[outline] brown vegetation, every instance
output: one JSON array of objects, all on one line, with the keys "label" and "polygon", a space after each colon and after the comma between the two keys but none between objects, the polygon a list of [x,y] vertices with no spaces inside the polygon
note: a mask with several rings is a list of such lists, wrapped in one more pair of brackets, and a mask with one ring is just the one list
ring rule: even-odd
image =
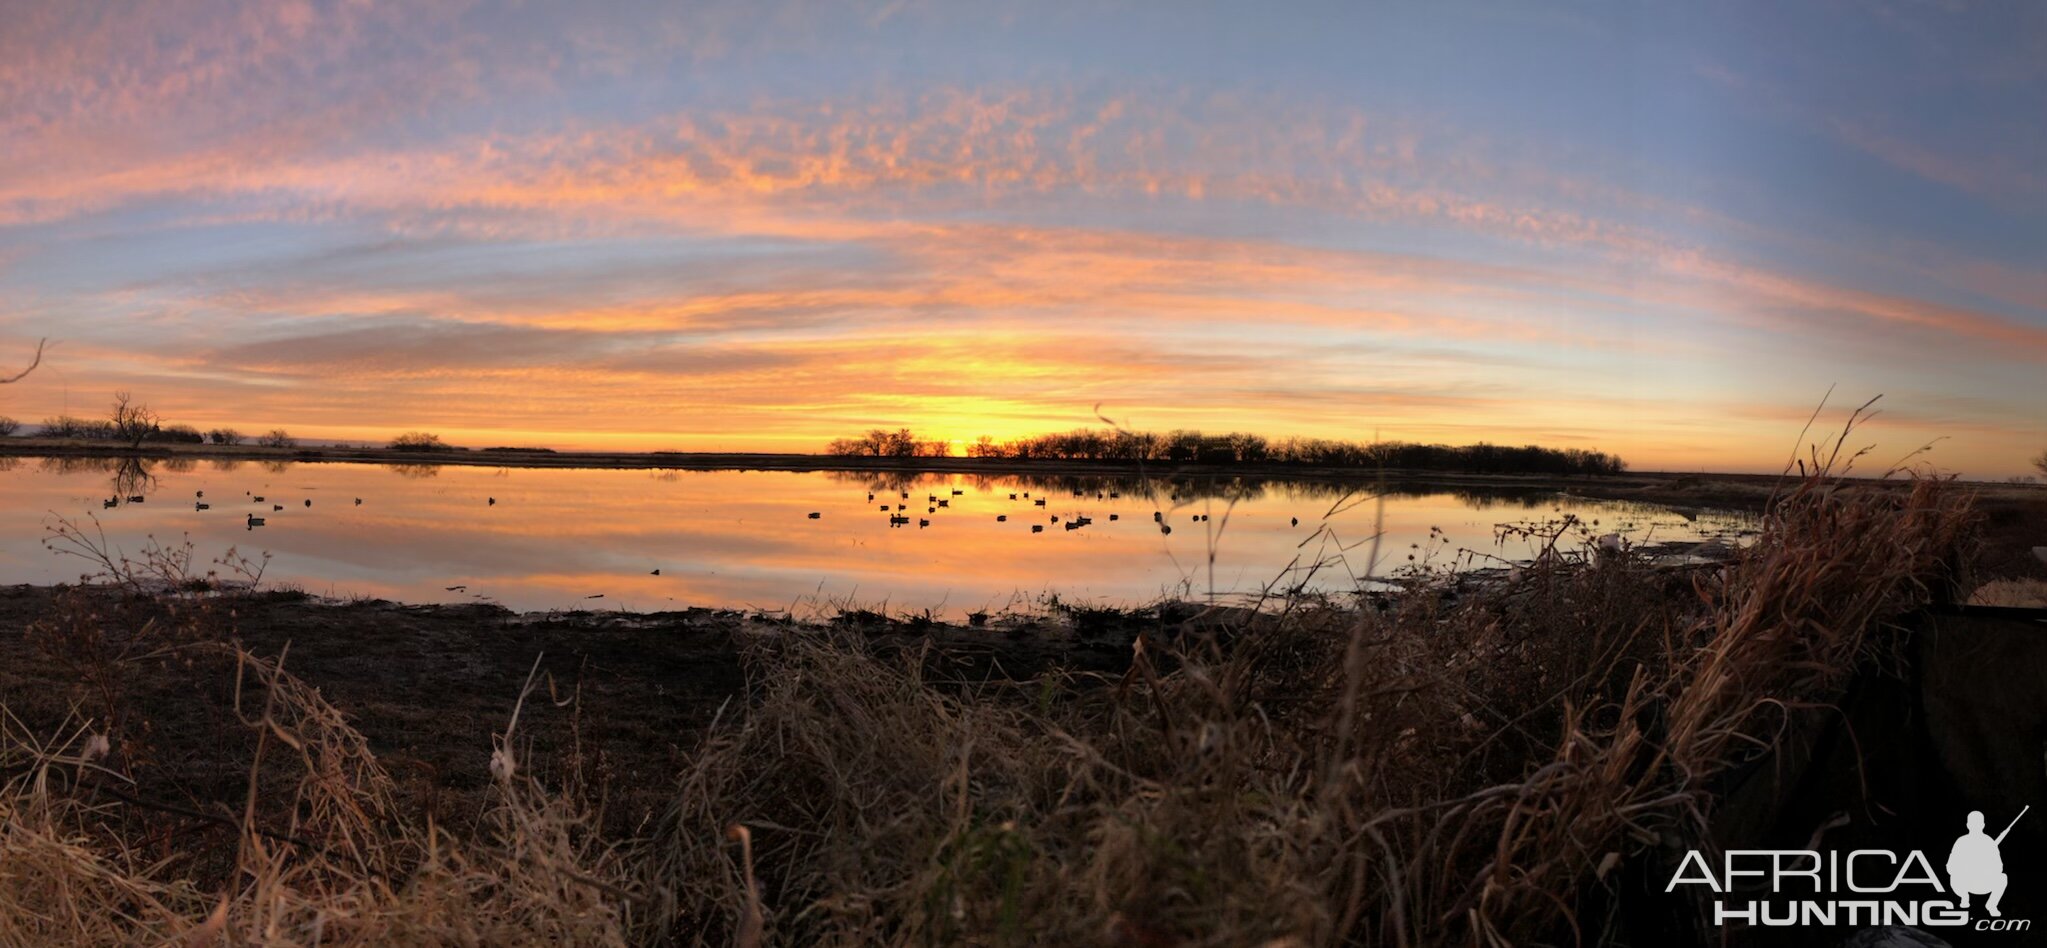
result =
[{"label": "brown vegetation", "polygon": [[[1971,520],[1962,497],[1935,480],[1896,490],[1857,490],[1814,476],[1771,506],[1761,538],[1726,567],[1672,573],[1624,551],[1564,550],[1507,584],[1447,600],[1426,577],[1365,610],[1297,597],[1254,613],[1154,616],[1113,674],[968,661],[974,647],[881,648],[861,625],[752,626],[735,640],[746,686],[670,751],[642,748],[638,766],[672,775],[611,783],[582,740],[529,742],[543,716],[583,721],[606,710],[545,673],[503,693],[494,741],[440,754],[458,771],[427,778],[388,770],[375,734],[294,673],[288,646],[266,654],[237,638],[238,598],[182,560],[100,564],[123,588],[113,607],[81,590],[32,626],[31,640],[77,684],[68,719],[10,712],[0,746],[0,913],[0,940],[116,943],[144,941],[377,944],[395,941],[743,944],[1411,944],[1587,941],[1669,846],[1708,845],[1721,775],[1768,752],[1793,708],[1827,702],[1899,616],[1954,593]],[[191,759],[164,748],[199,745],[241,755],[241,804],[226,813],[141,795]],[[136,708],[129,685],[144,677],[158,690],[191,689],[229,711],[175,721]],[[459,820],[421,801],[452,780],[474,788]],[[650,823],[627,818],[621,795],[665,797]]]}]

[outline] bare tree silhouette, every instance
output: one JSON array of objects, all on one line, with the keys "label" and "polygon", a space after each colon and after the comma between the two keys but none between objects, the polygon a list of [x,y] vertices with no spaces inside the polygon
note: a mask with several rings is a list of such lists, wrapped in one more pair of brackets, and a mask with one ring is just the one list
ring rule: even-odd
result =
[{"label": "bare tree silhouette", "polygon": [[115,438],[128,442],[131,450],[138,449],[140,445],[158,426],[158,417],[150,408],[132,399],[128,391],[115,392],[110,420]]}]

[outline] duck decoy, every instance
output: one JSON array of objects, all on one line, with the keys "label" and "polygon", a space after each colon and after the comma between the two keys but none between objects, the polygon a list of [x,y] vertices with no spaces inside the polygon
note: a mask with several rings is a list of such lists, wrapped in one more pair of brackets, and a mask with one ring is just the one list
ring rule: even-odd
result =
[{"label": "duck decoy", "polygon": [[817,519],[821,519],[821,512],[815,511],[808,513],[807,518],[815,520]]}]

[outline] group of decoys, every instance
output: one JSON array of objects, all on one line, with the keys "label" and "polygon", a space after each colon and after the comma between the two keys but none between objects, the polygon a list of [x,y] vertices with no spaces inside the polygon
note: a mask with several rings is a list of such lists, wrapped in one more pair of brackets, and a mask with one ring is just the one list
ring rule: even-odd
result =
[{"label": "group of decoys", "polygon": [[[102,500],[102,509],[112,509],[124,503],[139,504],[146,502],[146,495],[136,494],[123,498],[117,495]],[[285,505],[268,501],[265,495],[254,495],[252,491],[245,491],[245,495],[255,504],[270,503],[272,513],[284,511]],[[195,491],[194,510],[207,512],[212,506],[205,498],[204,489]],[[245,527],[250,530],[267,524],[267,518],[250,513],[245,515]],[[312,498],[305,498],[302,506],[310,509],[314,504]],[[487,497],[487,506],[494,507],[497,503],[496,497]],[[362,498],[354,497],[353,506],[361,507],[364,502]],[[817,519],[820,514],[812,513],[811,518]]]},{"label": "group of decoys", "polygon": [[[905,527],[914,520],[920,529],[931,526],[929,515],[936,515],[940,509],[950,509],[950,498],[964,495],[963,489],[953,488],[945,498],[934,493],[926,495],[926,517],[913,517],[908,512],[909,490],[899,490],[899,502],[878,504],[878,511],[887,514],[890,527]],[[1048,517],[1052,525],[1061,525],[1068,531],[1078,530],[1094,523],[1093,518],[1083,515],[1072,516],[1062,524],[1059,516],[1055,514]],[[1049,498],[1042,496],[1033,499],[1029,491],[1008,493],[1009,501],[1029,501],[1033,507],[1047,508]],[[1154,511],[1153,518],[1163,535],[1170,535],[1172,528],[1165,520],[1164,512]],[[1114,491],[1097,491],[1095,495],[1098,500],[1119,499],[1121,493]],[[1190,515],[1191,522],[1199,523],[1211,521],[1208,514]],[[1044,533],[1045,524],[1031,524],[1031,533]],[[822,511],[810,511],[806,519],[817,520],[822,519]],[[996,514],[995,521],[1002,524],[1009,521],[1009,514]],[[869,503],[875,502],[877,494],[871,490],[866,495]],[[1120,520],[1120,514],[1112,513],[1107,516],[1111,522]],[[1299,527],[1299,517],[1291,517],[1290,526]],[[1075,497],[1085,497],[1085,492],[1075,491]]]}]

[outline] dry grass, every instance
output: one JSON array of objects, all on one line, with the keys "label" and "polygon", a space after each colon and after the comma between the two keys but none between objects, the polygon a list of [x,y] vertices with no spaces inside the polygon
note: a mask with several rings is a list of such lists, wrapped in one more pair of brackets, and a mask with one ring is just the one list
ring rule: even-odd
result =
[{"label": "dry grass", "polygon": [[1122,678],[1051,673],[1020,681],[964,681],[936,652],[878,652],[861,636],[824,627],[759,636],[746,646],[749,683],[685,756],[666,815],[629,838],[600,839],[582,795],[543,788],[519,761],[518,709],[545,692],[507,695],[507,729],[476,761],[493,773],[490,802],[469,826],[437,827],[396,803],[388,776],[343,713],[287,672],[288,656],[258,657],[208,636],[168,637],[169,647],[232,664],[241,727],[256,735],[245,808],[236,814],[229,872],[146,858],[120,795],[129,756],[102,754],[103,709],[52,737],[8,725],[0,750],[0,943],[459,943],[1288,945],[1597,942],[1613,937],[1630,879],[1650,871],[1670,846],[1711,846],[1717,779],[1770,748],[1791,712],[1829,701],[1853,669],[1885,646],[1887,623],[1956,589],[1970,520],[1964,500],[1934,480],[1897,490],[1845,490],[1815,475],[1773,505],[1760,539],[1726,568],[1663,570],[1625,551],[1556,559],[1498,587],[1449,600],[1427,583],[1362,610],[1297,599],[1215,632],[1159,631],[1142,639]]}]

